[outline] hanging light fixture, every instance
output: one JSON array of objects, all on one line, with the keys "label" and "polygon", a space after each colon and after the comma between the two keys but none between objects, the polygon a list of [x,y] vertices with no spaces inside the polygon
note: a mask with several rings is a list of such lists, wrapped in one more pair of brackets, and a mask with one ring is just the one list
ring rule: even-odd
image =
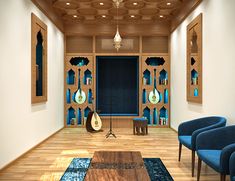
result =
[{"label": "hanging light fixture", "polygon": [[120,5],[120,3],[124,0],[113,0],[113,2],[114,2],[117,9],[117,29],[114,39],[114,46],[118,52],[119,48],[120,50],[121,44],[122,39],[119,33],[118,24],[118,9]]}]

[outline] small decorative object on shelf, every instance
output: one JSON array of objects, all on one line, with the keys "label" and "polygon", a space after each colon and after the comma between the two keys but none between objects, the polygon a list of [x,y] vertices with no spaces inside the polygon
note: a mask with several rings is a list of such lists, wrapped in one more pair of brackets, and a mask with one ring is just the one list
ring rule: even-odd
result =
[{"label": "small decorative object on shelf", "polygon": [[80,66],[88,65],[89,61],[87,57],[72,57],[70,60],[70,64],[72,65],[82,67]]},{"label": "small decorative object on shelf", "polygon": [[76,125],[76,118],[71,118],[70,123],[72,125]]},{"label": "small decorative object on shelf", "polygon": [[164,70],[160,71],[159,84],[160,85],[167,85],[168,83],[168,76],[167,72],[163,69]]},{"label": "small decorative object on shelf", "polygon": [[202,103],[202,14],[199,14],[187,27],[187,101],[190,102]]},{"label": "small decorative object on shelf", "polygon": [[151,75],[149,70],[145,70],[143,73],[143,85],[150,85],[151,83]]}]

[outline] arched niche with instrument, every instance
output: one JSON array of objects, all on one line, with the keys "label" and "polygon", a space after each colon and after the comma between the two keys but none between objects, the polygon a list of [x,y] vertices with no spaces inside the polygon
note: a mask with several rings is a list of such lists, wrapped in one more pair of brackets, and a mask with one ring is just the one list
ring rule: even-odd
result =
[{"label": "arched niche with instrument", "polygon": [[76,103],[81,104],[83,104],[86,100],[86,95],[84,91],[82,90],[81,86],[80,75],[81,69],[79,69],[78,72],[78,89],[75,93],[75,99]]},{"label": "arched niche with instrument", "polygon": [[154,85],[153,89],[149,94],[149,102],[151,102],[153,104],[157,104],[158,103],[160,99],[160,95],[158,89],[157,91],[157,87],[156,83],[157,85],[156,76],[156,69],[154,69]]},{"label": "arched niche with instrument", "polygon": [[[94,111],[90,111],[88,114],[87,120],[86,123],[86,130],[89,132],[93,132],[100,131],[102,127],[102,122],[100,117],[96,111],[96,109],[94,109],[94,105],[93,108]],[[93,104],[93,102],[94,98],[92,98],[92,106]]]}]

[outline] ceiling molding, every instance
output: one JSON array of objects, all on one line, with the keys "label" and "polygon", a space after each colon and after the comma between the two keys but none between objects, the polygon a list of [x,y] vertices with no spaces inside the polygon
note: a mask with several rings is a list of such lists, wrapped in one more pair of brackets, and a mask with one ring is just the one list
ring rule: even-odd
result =
[{"label": "ceiling molding", "polygon": [[186,19],[189,15],[203,0],[192,0],[188,1],[185,1],[183,5],[185,7],[181,9],[174,15],[174,17],[171,22],[171,27],[170,31],[171,33]]},{"label": "ceiling molding", "polygon": [[43,13],[47,16],[58,29],[62,32],[64,32],[64,27],[62,18],[55,12],[53,7],[52,6],[50,1],[40,0],[31,0]]}]

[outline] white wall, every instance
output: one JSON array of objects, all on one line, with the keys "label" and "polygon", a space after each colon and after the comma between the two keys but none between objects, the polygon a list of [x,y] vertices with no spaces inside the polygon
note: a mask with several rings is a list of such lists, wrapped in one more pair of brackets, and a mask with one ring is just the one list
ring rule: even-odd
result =
[{"label": "white wall", "polygon": [[[213,115],[219,115],[227,117],[228,121],[228,124],[235,124],[235,44],[235,13],[234,9],[235,5],[235,0],[228,0],[224,1],[218,0],[204,0],[171,35],[171,112],[171,127],[177,130],[180,123],[184,121],[199,117]],[[198,104],[188,103],[186,99],[186,27],[201,11],[203,14],[203,104]]]},{"label": "white wall", "polygon": [[[3,1],[0,1],[0,59],[0,169],[7,164],[58,130],[63,127],[63,83],[64,39],[63,33],[61,33],[37,7],[29,0],[11,0]],[[33,12],[43,21],[47,24],[48,28],[48,102],[41,104],[31,105],[31,12]]]}]

